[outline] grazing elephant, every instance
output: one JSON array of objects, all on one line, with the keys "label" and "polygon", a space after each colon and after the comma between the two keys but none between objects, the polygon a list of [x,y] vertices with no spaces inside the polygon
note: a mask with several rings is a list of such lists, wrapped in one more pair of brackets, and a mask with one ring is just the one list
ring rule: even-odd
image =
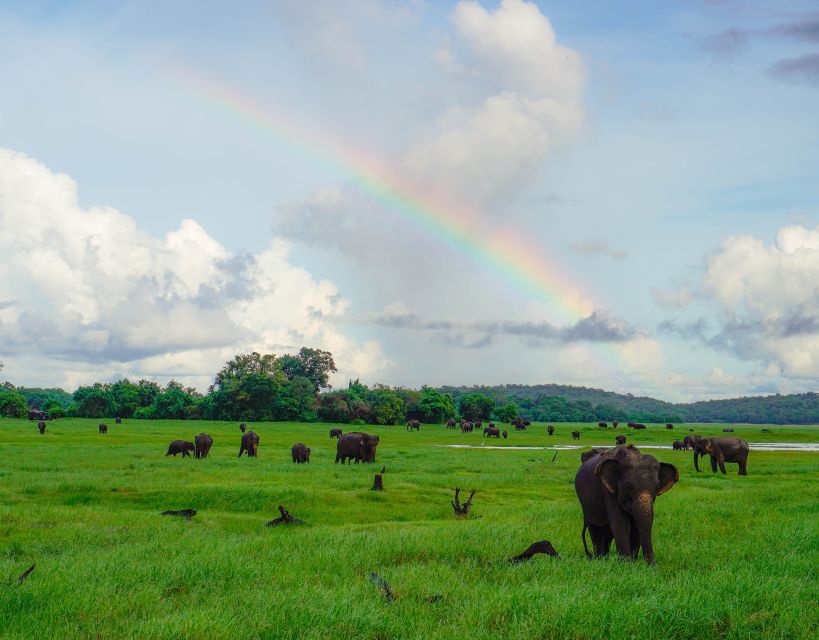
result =
[{"label": "grazing elephant", "polygon": [[376,449],[380,441],[379,436],[360,432],[350,432],[342,436],[337,443],[337,452],[335,462],[349,463],[350,460],[355,460],[355,465],[360,462],[367,463],[371,463],[375,462]]},{"label": "grazing elephant", "polygon": [[670,464],[658,462],[654,457],[641,454],[635,446],[619,446],[611,451],[581,456],[581,465],[575,477],[576,492],[582,508],[584,523],[582,537],[587,556],[592,557],[586,545],[585,530],[590,532],[595,557],[607,555],[613,539],[620,557],[635,559],[642,547],[644,560],[649,564],[655,563],[652,535],[655,498],[671,489],[679,479],[679,473],[676,467]]},{"label": "grazing elephant", "polygon": [[334,428],[330,430],[330,437],[340,438],[343,434],[342,430],[338,428]]},{"label": "grazing elephant", "polygon": [[245,423],[241,423],[239,426],[239,428],[242,433],[245,433],[246,431],[246,425]]},{"label": "grazing elephant", "polygon": [[413,430],[419,431],[420,429],[420,421],[414,419],[408,421],[406,426],[407,430]]},{"label": "grazing elephant", "polygon": [[452,429],[456,428],[456,423],[455,419],[451,418],[450,418],[446,420],[446,428],[448,429]]},{"label": "grazing elephant", "polygon": [[175,457],[177,454],[181,453],[183,457],[190,457],[190,452],[195,450],[194,443],[181,440],[174,440],[169,446],[166,456],[171,455]]},{"label": "grazing elephant", "polygon": [[518,431],[526,430],[526,426],[521,422],[518,422],[518,423],[513,426],[515,426],[515,430]]},{"label": "grazing elephant", "polygon": [[474,428],[472,423],[470,422],[462,422],[461,425],[461,429],[462,433],[470,433],[472,432]]},{"label": "grazing elephant", "polygon": [[722,431],[728,433],[736,431],[733,429],[735,428],[726,427],[725,429],[724,427]]},{"label": "grazing elephant", "polygon": [[508,433],[505,429],[502,433],[503,438],[506,439],[508,438]]},{"label": "grazing elephant", "polygon": [[749,447],[746,441],[739,437],[727,436],[708,438],[701,438],[694,445],[694,460],[695,468],[699,473],[698,459],[700,455],[710,454],[712,472],[716,473],[718,465],[721,473],[726,475],[725,462],[739,463],[739,475],[747,475],[747,460],[749,453]]},{"label": "grazing elephant", "polygon": [[625,445],[626,443],[626,436],[624,435],[617,435],[615,439],[616,445]]},{"label": "grazing elephant", "polygon": [[685,450],[686,448],[684,443],[680,441],[674,441],[672,444],[672,449],[675,450]]},{"label": "grazing elephant", "polygon": [[291,449],[291,453],[293,462],[301,464],[304,463],[309,463],[310,452],[310,448],[303,443],[296,443]]},{"label": "grazing elephant", "polygon": [[243,453],[247,452],[248,457],[257,457],[257,452],[260,439],[258,435],[253,431],[248,431],[242,434],[240,449],[238,457],[242,457]]},{"label": "grazing elephant", "polygon": [[548,425],[547,428],[547,432],[549,436],[553,435],[555,430],[554,426],[552,425]]},{"label": "grazing elephant", "polygon": [[108,428],[109,427],[105,424],[103,423],[98,426],[99,433],[102,434],[107,434]]},{"label": "grazing elephant", "polygon": [[483,435],[486,437],[495,437],[500,438],[500,430],[496,427],[488,427],[483,429]]},{"label": "grazing elephant", "polygon": [[606,422],[602,422],[602,421],[598,423],[598,427],[604,429],[608,428],[608,426]]},{"label": "grazing elephant", "polygon": [[683,440],[684,449],[686,450],[693,449],[696,443],[701,437],[697,435],[692,436],[685,436]]},{"label": "grazing elephant", "polygon": [[122,424],[122,418],[118,416],[116,417],[115,418],[115,424]]},{"label": "grazing elephant", "polygon": [[633,429],[638,430],[642,430],[646,429],[646,425],[641,423],[635,423],[634,422]]},{"label": "grazing elephant", "polygon": [[619,421],[613,421],[612,424],[612,428],[616,429],[618,427],[619,423]]},{"label": "grazing elephant", "polygon": [[198,459],[207,458],[213,443],[212,437],[207,434],[202,432],[197,435],[194,440],[195,444],[195,452],[194,457]]},{"label": "grazing elephant", "polygon": [[39,421],[37,426],[38,426],[39,433],[42,435],[44,434],[46,429],[46,425],[44,421]]},{"label": "grazing elephant", "polygon": [[672,423],[666,423],[666,429],[671,430],[674,428]]},{"label": "grazing elephant", "polygon": [[574,431],[571,433],[572,439],[579,440],[580,438],[580,432],[578,431]]}]

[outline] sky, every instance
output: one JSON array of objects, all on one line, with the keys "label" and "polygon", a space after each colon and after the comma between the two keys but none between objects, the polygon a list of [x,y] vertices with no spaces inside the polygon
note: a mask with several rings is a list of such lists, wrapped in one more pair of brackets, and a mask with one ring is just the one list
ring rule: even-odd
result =
[{"label": "sky", "polygon": [[2,377],[18,385],[66,387],[121,378],[176,379],[205,391],[223,362],[242,352],[294,353],[301,345],[331,350],[338,366],[334,386],[352,379],[396,385],[547,383],[582,385],[676,401],[817,390],[819,376],[819,10],[815,2],[706,0],[585,2],[371,0],[242,2],[0,2],[0,357]]}]

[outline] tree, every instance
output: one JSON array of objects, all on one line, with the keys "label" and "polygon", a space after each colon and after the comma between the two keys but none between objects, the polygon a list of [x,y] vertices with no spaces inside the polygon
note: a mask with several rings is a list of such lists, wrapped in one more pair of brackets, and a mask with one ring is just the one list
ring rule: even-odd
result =
[{"label": "tree", "polygon": [[425,386],[421,388],[419,405],[420,413],[420,419],[424,422],[433,423],[441,422],[456,415],[455,405],[452,396],[441,392],[431,387]]},{"label": "tree", "polygon": [[513,402],[509,402],[496,410],[495,413],[497,417],[500,421],[510,423],[519,416],[518,406]]},{"label": "tree", "polygon": [[194,389],[185,387],[179,382],[171,380],[160,394],[156,396],[152,413],[153,419],[194,419],[199,417],[197,405],[202,396]]},{"label": "tree", "polygon": [[0,388],[0,416],[6,417],[17,418],[25,417],[27,413],[27,406],[24,397],[9,383],[5,383]]},{"label": "tree", "polygon": [[305,377],[313,383],[315,393],[322,388],[329,388],[329,375],[337,371],[332,354],[324,350],[302,347],[296,356],[288,354],[279,358],[279,366],[281,370],[291,381],[298,377]]},{"label": "tree", "polygon": [[100,383],[96,383],[90,386],[81,386],[74,392],[73,397],[74,404],[72,405],[73,413],[79,417],[84,417],[97,418],[115,415],[115,404],[109,387]]},{"label": "tree", "polygon": [[496,404],[493,399],[478,393],[472,393],[461,398],[459,406],[459,410],[462,417],[470,421],[478,421],[489,420]]},{"label": "tree", "polygon": [[403,423],[405,418],[403,401],[394,390],[387,388],[382,387],[371,390],[368,399],[372,412],[368,422],[384,425],[394,425]]}]

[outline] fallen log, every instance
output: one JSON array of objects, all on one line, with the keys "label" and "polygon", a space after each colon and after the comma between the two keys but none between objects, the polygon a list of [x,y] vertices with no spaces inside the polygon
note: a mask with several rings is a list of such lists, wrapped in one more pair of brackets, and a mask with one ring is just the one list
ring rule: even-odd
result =
[{"label": "fallen log", "polygon": [[277,526],[282,524],[291,525],[295,525],[306,524],[303,520],[295,517],[291,514],[281,505],[279,505],[278,509],[280,513],[280,517],[270,521],[265,525],[269,527]]},{"label": "fallen log", "polygon": [[374,477],[374,481],[371,490],[376,491],[384,491],[383,480],[383,476],[380,474],[376,474]]},{"label": "fallen log", "polygon": [[184,509],[182,510],[167,510],[161,513],[162,516],[177,516],[182,517],[186,519],[190,519],[197,514],[197,511],[192,509]]}]

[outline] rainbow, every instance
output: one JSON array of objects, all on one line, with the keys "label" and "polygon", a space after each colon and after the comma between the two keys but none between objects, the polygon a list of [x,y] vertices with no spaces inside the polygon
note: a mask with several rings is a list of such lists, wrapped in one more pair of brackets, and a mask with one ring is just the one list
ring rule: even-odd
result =
[{"label": "rainbow", "polygon": [[450,202],[441,194],[414,183],[402,176],[386,162],[358,148],[319,135],[289,118],[257,103],[229,86],[185,70],[174,70],[173,75],[183,88],[203,98],[210,104],[262,132],[288,151],[352,180],[353,184],[409,222],[498,276],[528,298],[545,303],[565,320],[573,321],[589,315],[595,307],[588,295],[524,236],[513,229],[487,230],[476,212]]}]

